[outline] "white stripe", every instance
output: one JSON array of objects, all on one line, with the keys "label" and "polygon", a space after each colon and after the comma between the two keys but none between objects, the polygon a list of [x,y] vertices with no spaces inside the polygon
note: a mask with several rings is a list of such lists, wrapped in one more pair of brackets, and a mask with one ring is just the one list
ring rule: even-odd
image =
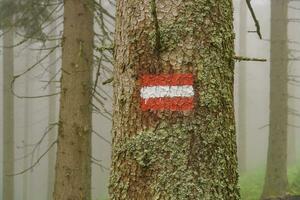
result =
[{"label": "white stripe", "polygon": [[153,98],[172,97],[190,97],[194,96],[194,91],[193,86],[187,85],[183,86],[159,86],[147,87],[143,87],[141,90],[141,97],[144,99]]}]

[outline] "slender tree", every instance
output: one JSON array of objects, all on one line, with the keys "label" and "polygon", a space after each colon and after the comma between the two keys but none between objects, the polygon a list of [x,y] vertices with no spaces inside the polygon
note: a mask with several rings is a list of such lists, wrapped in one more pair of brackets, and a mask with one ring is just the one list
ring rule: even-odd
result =
[{"label": "slender tree", "polygon": [[[247,159],[247,134],[246,136],[247,130],[247,94],[246,90],[247,88],[246,83],[247,72],[246,65],[244,62],[240,62],[238,72],[239,76],[238,81],[238,151],[239,169],[241,173],[246,171]],[[244,13],[247,13],[247,9],[246,2],[241,0],[240,5],[240,19],[239,26],[240,30],[239,39],[239,51],[240,55],[246,55],[247,37],[246,39],[247,33],[246,35],[247,25],[247,15]]]},{"label": "slender tree", "polygon": [[[48,121],[49,127],[51,131],[48,134],[48,144],[49,146],[56,140],[57,136],[57,127],[53,124],[57,123],[57,110],[58,112],[57,106],[58,100],[57,96],[50,96],[48,100],[49,110],[49,116]],[[54,185],[55,177],[55,155],[56,151],[55,149],[51,149],[48,154],[48,187],[47,191],[48,195],[48,200],[52,200],[53,198]],[[57,85],[56,81],[57,73],[57,65],[56,67],[57,59],[57,52],[55,51],[49,55],[49,94],[53,94],[57,93]],[[52,30],[52,37],[56,37],[57,33],[57,25],[54,21],[51,25],[50,29]],[[49,46],[53,47],[57,46],[57,40],[53,40],[49,42]]]},{"label": "slender tree", "polygon": [[[50,131],[48,134],[48,144],[49,146],[56,140],[57,136],[57,130],[55,125],[53,124],[57,123],[57,103],[58,101],[57,96],[52,96],[48,98],[49,102],[49,115],[48,122]],[[55,149],[51,149],[48,154],[48,187],[47,191],[48,195],[48,200],[52,200],[53,196],[53,192],[55,173]],[[57,85],[55,81],[55,77],[57,73],[56,70],[56,66],[55,64],[57,59],[57,55],[55,51],[49,56],[50,69],[49,70],[49,94],[53,94],[57,93]],[[51,46],[56,46],[56,42],[54,40],[52,43],[51,41]]]},{"label": "slender tree", "polygon": [[267,166],[262,198],[279,197],[285,196],[287,192],[288,181],[287,176],[287,137],[288,111],[287,100],[288,96],[287,94],[288,90],[287,86],[288,70],[288,59],[287,36],[287,27],[288,1],[284,0],[273,0],[271,3],[271,61],[270,84],[270,121],[269,144],[268,151]]},{"label": "slender tree", "polygon": [[[32,131],[31,122],[32,124],[32,114],[31,116],[32,108],[32,104],[31,99],[26,98],[25,100],[24,113],[24,154],[25,156],[23,161],[24,169],[28,168],[30,164],[28,156],[29,154],[28,146],[30,143],[30,134]],[[23,176],[23,192],[22,196],[23,200],[28,200],[28,193],[30,185],[30,177],[28,173],[24,173]],[[31,74],[26,74],[25,77],[25,94],[28,96],[32,95],[31,94],[32,82],[31,84],[32,79],[30,75]],[[25,67],[26,67],[30,65],[31,55],[32,55],[30,51],[26,49],[25,60],[26,58]]]},{"label": "slender tree", "polygon": [[12,47],[14,40],[14,33],[13,29],[5,30],[3,37],[3,92],[4,90],[3,99],[3,192],[2,199],[14,199],[14,177],[9,175],[14,174],[14,97],[11,88],[11,83],[13,79],[14,73],[14,51]]},{"label": "slender tree", "polygon": [[232,200],[240,199],[237,184],[238,180],[233,99],[234,54],[233,13],[232,1],[224,0],[194,0],[184,1],[125,0],[117,2],[116,34],[115,43],[114,97],[113,136],[113,158],[110,182],[110,199],[117,200],[187,199],[228,199]]},{"label": "slender tree", "polygon": [[93,41],[94,37],[93,22],[93,0],[88,0],[84,1],[78,0],[64,1],[64,28],[62,50],[62,69],[61,86],[60,109],[57,153],[56,166],[56,174],[55,178],[54,195],[54,200],[90,200],[91,178],[91,164],[90,160],[91,152],[91,110],[90,106],[91,98],[91,93],[93,53]]}]

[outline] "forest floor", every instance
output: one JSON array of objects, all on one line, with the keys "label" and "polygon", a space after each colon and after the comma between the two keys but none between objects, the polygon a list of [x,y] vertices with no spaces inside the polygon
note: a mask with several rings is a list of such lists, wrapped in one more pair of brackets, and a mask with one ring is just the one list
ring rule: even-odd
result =
[{"label": "forest floor", "polygon": [[[265,170],[262,168],[258,168],[260,169],[253,170],[243,175],[241,175],[240,179],[240,183],[242,200],[259,200],[261,195],[264,182],[264,178]],[[300,162],[297,162],[299,163],[294,165],[290,167],[289,167],[288,171],[289,189],[289,194],[292,195],[300,195]]]}]

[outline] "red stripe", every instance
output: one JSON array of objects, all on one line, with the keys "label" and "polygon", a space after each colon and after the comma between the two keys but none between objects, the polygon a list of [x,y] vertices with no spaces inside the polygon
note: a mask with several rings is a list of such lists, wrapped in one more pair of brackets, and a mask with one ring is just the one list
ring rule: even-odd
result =
[{"label": "red stripe", "polygon": [[192,110],[194,107],[194,97],[187,98],[181,97],[177,97],[175,98],[158,98],[142,99],[141,102],[141,107],[142,111],[152,110],[155,111],[161,111],[165,110],[176,111],[185,111]]},{"label": "red stripe", "polygon": [[141,85],[144,86],[176,86],[189,85],[193,85],[194,80],[193,79],[193,75],[191,74],[165,74],[161,75],[143,75],[140,80]]}]

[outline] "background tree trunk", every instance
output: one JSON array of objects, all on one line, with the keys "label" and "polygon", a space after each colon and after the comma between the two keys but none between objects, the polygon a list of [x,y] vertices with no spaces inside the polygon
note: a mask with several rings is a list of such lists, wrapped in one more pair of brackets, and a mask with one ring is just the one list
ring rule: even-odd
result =
[{"label": "background tree trunk", "polygon": [[[114,99],[113,140],[113,160],[110,181],[110,200],[137,200],[170,199],[174,200],[207,199],[240,199],[237,184],[238,179],[237,168],[236,136],[235,131],[233,100],[234,53],[233,14],[232,2],[227,0],[212,0],[208,1],[192,0],[186,1],[125,0],[117,2],[117,14],[115,48]],[[140,95],[142,75],[156,75],[193,74],[194,80],[194,106],[192,110],[180,111],[156,111],[149,109],[143,112],[140,106],[142,100]]]},{"label": "background tree trunk", "polygon": [[[49,146],[56,140],[57,136],[57,127],[52,124],[57,123],[57,96],[52,96],[50,97],[49,98],[49,114],[48,123],[51,130],[48,134],[48,144]],[[55,155],[56,151],[55,149],[51,149],[48,154],[48,192],[47,190],[48,196],[48,200],[52,200],[53,198],[53,194],[55,171]],[[56,50],[49,57],[49,62],[50,66],[49,71],[49,80],[51,81],[49,84],[49,94],[53,94],[57,93],[57,84],[55,81],[57,80],[56,76],[57,72],[56,62],[57,58]],[[53,36],[55,37],[57,33],[56,28],[56,24],[54,21],[52,24],[51,30],[55,30],[53,32]],[[57,43],[54,39],[54,41],[51,41],[50,46],[53,47],[57,45]]]},{"label": "background tree trunk", "polygon": [[[238,70],[239,77],[238,78],[238,100],[239,104],[238,109],[238,153],[239,167],[240,173],[246,172],[247,161],[246,163],[247,157],[247,102],[247,71],[245,62],[240,62]],[[247,52],[246,50],[247,42],[247,6],[244,0],[240,2],[240,21],[239,26],[240,30],[239,39],[239,51],[240,55],[245,56]]]},{"label": "background tree trunk", "polygon": [[[25,98],[24,119],[24,154],[25,156],[23,160],[24,169],[26,169],[30,166],[30,162],[29,161],[30,157],[28,156],[30,151],[28,151],[30,143],[30,133],[32,133],[32,99]],[[30,180],[29,172],[23,174],[23,200],[28,200],[28,193],[30,185],[29,178]],[[32,84],[31,85],[32,78],[30,75],[30,73],[26,73],[25,76],[25,95],[27,96],[31,96],[31,92]],[[26,50],[26,55],[25,59],[26,59],[25,69],[29,66],[30,66],[31,62],[30,62],[32,54],[31,55],[30,50]]]},{"label": "background tree trunk", "polygon": [[94,36],[93,25],[93,0],[88,0],[84,1],[78,0],[70,0],[64,2],[64,30],[63,41],[62,64],[61,94],[60,101],[60,107],[59,128],[55,185],[54,200],[90,200],[91,178],[91,164],[90,160],[91,152],[91,109],[90,105],[91,97],[91,92],[93,53],[93,40]]},{"label": "background tree trunk", "polygon": [[3,100],[3,156],[3,193],[2,198],[6,200],[10,199],[14,200],[14,176],[7,176],[14,173],[14,97],[11,88],[11,83],[13,79],[14,73],[14,51],[12,47],[14,40],[14,34],[13,29],[8,30],[3,36],[3,85],[4,89]]},{"label": "background tree trunk", "polygon": [[271,58],[270,89],[270,126],[269,141],[267,165],[265,181],[262,197],[264,198],[275,197],[280,197],[286,195],[288,183],[287,176],[287,135],[288,113],[287,99],[288,95],[287,83],[288,73],[287,25],[288,1],[284,0],[273,0],[271,3]]}]

